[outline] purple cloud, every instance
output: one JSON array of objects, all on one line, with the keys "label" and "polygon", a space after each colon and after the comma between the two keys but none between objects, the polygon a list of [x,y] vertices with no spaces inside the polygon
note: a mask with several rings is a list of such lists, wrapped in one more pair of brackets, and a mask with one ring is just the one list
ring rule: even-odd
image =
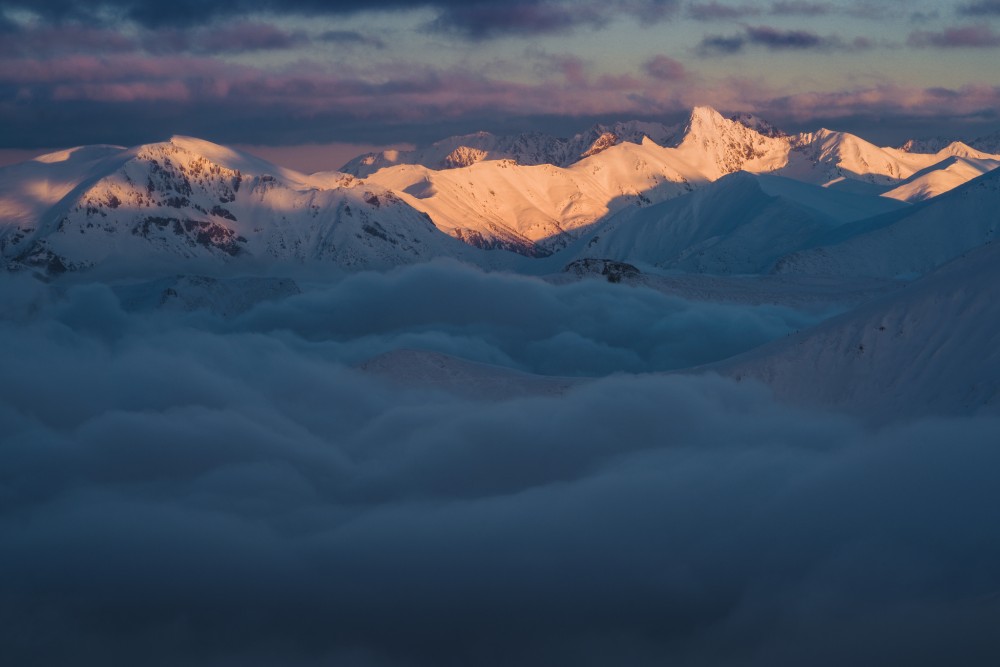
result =
[{"label": "purple cloud", "polygon": [[804,0],[786,0],[773,3],[770,12],[773,15],[790,16],[817,16],[829,14],[833,10],[829,3],[821,2],[811,2]]},{"label": "purple cloud", "polygon": [[[237,53],[270,50],[283,50],[308,43],[308,37],[301,31],[288,32],[268,23],[247,22],[228,25],[214,26],[199,30],[189,36],[189,50],[195,53],[213,54],[220,53]],[[155,32],[152,39],[156,39]]]},{"label": "purple cloud", "polygon": [[725,36],[719,35],[711,35],[703,37],[698,47],[698,52],[702,55],[722,55],[733,54],[741,52],[746,45],[746,40],[744,36],[740,35]]},{"label": "purple cloud", "polygon": [[759,15],[762,11],[758,8],[750,5],[731,5],[713,1],[690,4],[687,10],[687,14],[690,18],[700,21],[733,20]]},{"label": "purple cloud", "polygon": [[240,23],[233,25],[221,26],[209,29],[200,35],[199,48],[207,53],[222,53],[250,51],[287,49],[307,41],[305,35],[300,32],[288,32],[267,23]]},{"label": "purple cloud", "polygon": [[908,44],[913,47],[922,48],[930,47],[937,48],[993,48],[1000,47],[1000,35],[987,25],[972,25],[946,28],[940,31],[913,31],[908,38]]},{"label": "purple cloud", "polygon": [[656,79],[664,81],[675,81],[684,79],[686,75],[686,71],[682,63],[665,55],[659,54],[644,62],[643,69],[646,74]]},{"label": "purple cloud", "polygon": [[519,1],[506,5],[471,3],[467,6],[453,8],[430,23],[428,27],[436,31],[453,32],[476,38],[488,38],[506,34],[521,34],[530,35],[563,32],[582,24],[594,26],[600,25],[602,13],[596,6],[584,4],[578,7],[562,3],[544,3]]},{"label": "purple cloud", "polygon": [[850,46],[839,36],[822,36],[812,32],[803,30],[783,30],[768,26],[746,26],[742,33],[728,36],[710,35],[703,38],[697,49],[702,56],[719,55],[728,55],[738,53],[749,47],[758,46],[774,51],[795,50],[826,50],[863,49],[873,47],[872,42],[865,38],[859,38],[850,42]]},{"label": "purple cloud", "polygon": [[802,30],[780,30],[772,27],[761,26],[757,27],[749,27],[745,30],[748,42],[765,46],[771,49],[808,49],[829,46],[830,40],[814,33]]},{"label": "purple cloud", "polygon": [[521,35],[528,36],[566,32],[578,27],[599,28],[621,16],[630,16],[646,21],[658,21],[672,16],[679,5],[679,0],[587,0],[571,2],[566,0],[515,0],[505,3],[490,2],[486,0],[475,0],[446,7],[427,27],[433,31],[455,33],[472,39],[485,39],[508,35]]},{"label": "purple cloud", "polygon": [[240,22],[231,24],[189,28],[164,27],[138,31],[133,34],[110,28],[86,26],[79,23],[35,24],[10,23],[2,33],[0,40],[0,54],[41,59],[64,55],[96,54],[105,55],[143,51],[159,54],[178,54],[183,53],[202,54],[243,53],[268,50],[288,49],[309,43],[308,35],[300,31],[287,31],[270,24],[258,22]]},{"label": "purple cloud", "polygon": [[134,38],[123,35],[117,30],[99,27],[84,26],[79,24],[37,25],[22,25],[9,21],[0,31],[0,54],[11,56],[34,56],[40,54],[54,55],[80,53],[123,53],[137,50],[141,46]]},{"label": "purple cloud", "polygon": [[536,35],[563,32],[581,26],[597,28],[624,15],[646,22],[662,20],[676,13],[681,0],[515,0],[505,3],[488,0],[381,0],[365,2],[358,0],[233,0],[225,3],[196,0],[97,0],[91,3],[72,2],[68,0],[4,0],[4,7],[23,9],[42,16],[52,23],[74,20],[90,23],[105,21],[107,16],[119,16],[147,28],[203,26],[215,22],[233,21],[251,15],[342,16],[374,11],[395,12],[423,9],[435,11],[437,15],[427,27],[476,39],[508,35]]}]

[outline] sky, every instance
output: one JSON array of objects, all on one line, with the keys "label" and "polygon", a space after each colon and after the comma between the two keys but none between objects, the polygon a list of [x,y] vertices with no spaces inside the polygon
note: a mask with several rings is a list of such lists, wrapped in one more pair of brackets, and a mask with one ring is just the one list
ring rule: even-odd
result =
[{"label": "sky", "polygon": [[677,122],[692,105],[710,104],[724,112],[754,111],[789,131],[831,126],[887,143],[945,134],[970,138],[1000,130],[1000,0],[962,0],[957,2],[844,0],[577,0],[286,1],[0,0],[0,157],[22,156],[40,148],[99,143],[134,145],[184,133],[224,143],[255,148],[286,161],[324,167],[323,146],[332,150],[330,161],[376,146],[417,144],[480,129],[501,133],[535,129],[567,136],[595,122],[633,118]]}]

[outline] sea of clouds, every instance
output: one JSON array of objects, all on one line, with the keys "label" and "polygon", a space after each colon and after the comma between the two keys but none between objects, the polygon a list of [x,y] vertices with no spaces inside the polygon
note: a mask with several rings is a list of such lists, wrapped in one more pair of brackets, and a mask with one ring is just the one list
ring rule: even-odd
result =
[{"label": "sea of clouds", "polygon": [[[777,307],[693,303],[648,290],[592,281],[560,285],[444,263],[353,276],[264,303],[235,316],[126,308],[117,291],[99,283],[60,288],[13,276],[0,282],[0,662],[13,665],[686,665],[988,665],[1000,652],[995,620],[1000,617],[1000,419],[961,416],[900,422],[875,429],[847,416],[776,403],[766,386],[710,375],[635,374],[712,362],[808,326],[816,317]],[[592,376],[560,394],[483,401],[456,393],[405,388],[353,368],[360,359],[412,346],[538,373]]]}]

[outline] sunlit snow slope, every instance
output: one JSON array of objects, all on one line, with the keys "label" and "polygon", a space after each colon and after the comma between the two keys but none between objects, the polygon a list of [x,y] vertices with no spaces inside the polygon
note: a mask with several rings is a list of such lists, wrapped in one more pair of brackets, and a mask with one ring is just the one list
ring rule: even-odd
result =
[{"label": "sunlit snow slope", "polygon": [[404,204],[393,192],[342,173],[309,177],[227,148],[192,138],[175,137],[168,142],[141,146],[125,151],[106,149],[101,159],[61,167],[81,151],[56,155],[8,168],[3,180],[9,191],[42,192],[52,181],[51,173],[70,172],[46,200],[9,205],[2,220],[4,257],[13,265],[43,266],[52,271],[87,267],[114,260],[141,262],[148,258],[199,259],[233,262],[243,259],[332,262],[345,267],[387,267],[442,255],[460,256],[471,250],[440,232],[426,216]]}]

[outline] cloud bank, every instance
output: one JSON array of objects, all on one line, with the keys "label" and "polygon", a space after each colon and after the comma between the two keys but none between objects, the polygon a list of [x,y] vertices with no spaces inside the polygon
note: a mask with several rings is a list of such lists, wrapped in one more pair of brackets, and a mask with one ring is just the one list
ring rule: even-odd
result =
[{"label": "cloud bank", "polygon": [[702,39],[697,51],[703,56],[718,55],[730,55],[740,53],[751,47],[760,47],[773,51],[838,51],[871,49],[874,44],[866,38],[856,38],[849,43],[835,35],[823,36],[811,31],[798,29],[787,30],[766,26],[746,26],[741,33],[730,35],[709,35]]},{"label": "cloud bank", "polygon": [[[567,318],[576,292],[495,276],[511,303],[471,303],[464,290],[490,293],[489,280],[446,266],[410,270],[411,293],[393,276],[369,276],[261,307],[229,321],[203,314],[127,313],[109,288],[86,284],[62,293],[4,278],[0,346],[15,351],[0,368],[0,417],[5,425],[0,452],[0,658],[8,664],[366,665],[578,665],[987,664],[1000,648],[993,629],[1000,605],[997,468],[1000,421],[987,419],[934,420],[870,431],[848,418],[776,405],[764,387],[710,377],[613,375],[553,396],[494,402],[393,387],[343,366],[344,346],[367,330],[425,329],[451,335],[459,324],[486,340],[518,337],[507,326],[554,307],[554,319]],[[419,292],[435,276],[463,277],[430,313],[385,311],[383,305],[432,300]],[[600,289],[588,304],[594,318],[641,309],[641,298],[618,285],[616,307]],[[570,345],[566,351],[590,364],[590,350]],[[726,317],[704,311],[724,331]]]},{"label": "cloud bank", "polygon": [[297,15],[311,17],[337,17],[372,11],[397,12],[430,9],[438,15],[429,27],[440,30],[453,30],[474,39],[510,33],[527,34],[543,34],[563,31],[578,26],[594,26],[620,16],[631,16],[646,21],[668,19],[680,5],[679,0],[612,0],[608,1],[524,0],[502,3],[491,0],[380,0],[376,2],[303,0],[236,0],[224,3],[207,3],[188,0],[165,2],[158,0],[102,0],[90,3],[81,3],[70,0],[6,0],[0,9],[9,8],[35,13],[54,21],[76,20],[99,21],[112,17],[128,20],[148,28],[168,26],[194,26],[213,21],[226,21],[249,15]]},{"label": "cloud bank", "polygon": [[[995,129],[998,98],[966,97],[961,89],[988,87],[988,73],[923,88],[924,94],[946,86],[958,94],[950,105],[913,109],[890,98],[870,104],[891,81],[908,100],[915,97],[914,77],[886,70],[862,77],[850,75],[860,65],[855,53],[897,45],[911,50],[914,71],[937,51],[992,47],[997,39],[988,27],[948,27],[941,12],[906,10],[899,3],[845,2],[680,2],[676,0],[614,0],[610,1],[520,0],[516,2],[432,0],[388,0],[378,3],[252,0],[212,3],[105,0],[98,2],[5,0],[0,9],[0,146],[11,148],[65,147],[91,143],[140,144],[179,134],[201,136],[221,143],[283,146],[333,142],[374,144],[429,143],[451,135],[487,130],[496,133],[543,131],[563,136],[582,131],[591,123],[630,119],[677,123],[692,106],[711,105],[728,112],[751,110],[791,129],[813,130],[835,119],[823,106],[807,108],[806,101],[820,94],[858,101],[846,114],[882,122],[883,129],[913,125],[915,135],[982,135]],[[822,71],[843,73],[848,81],[881,81],[866,85],[835,83],[825,73],[807,90],[784,74],[798,53],[841,59],[822,63]],[[729,79],[704,57],[745,54],[768,58],[768,66]],[[558,48],[568,66],[555,71],[525,54],[545,53],[553,35],[566,42]],[[980,1],[957,6],[951,16],[988,16],[993,5]],[[885,36],[877,39],[850,25],[859,18],[885,22]],[[605,38],[621,40],[614,58],[590,49]],[[663,31],[663,42],[654,51],[649,40],[622,36]],[[731,32],[704,29],[714,23],[735,23]],[[895,144],[912,136],[894,136],[874,140]],[[795,116],[786,113],[788,98],[794,98]]]}]

